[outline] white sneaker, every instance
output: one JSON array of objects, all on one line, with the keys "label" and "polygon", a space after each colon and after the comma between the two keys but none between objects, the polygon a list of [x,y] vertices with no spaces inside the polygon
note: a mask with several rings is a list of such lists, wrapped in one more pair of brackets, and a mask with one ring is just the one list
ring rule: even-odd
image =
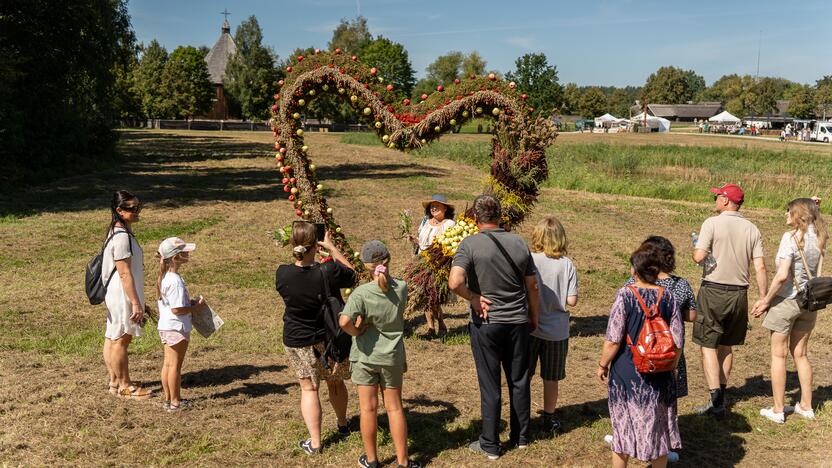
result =
[{"label": "white sneaker", "polygon": [[793,406],[786,405],[784,408],[784,413],[794,413],[806,419],[811,420],[816,420],[814,410],[810,409],[805,410],[801,408],[799,401]]},{"label": "white sneaker", "polygon": [[607,444],[611,445],[613,441],[613,436],[609,434],[608,434],[604,436],[604,440]]},{"label": "white sneaker", "polygon": [[784,412],[777,413],[773,411],[773,408],[764,408],[760,410],[760,415],[766,418],[775,423],[779,424],[783,424],[785,421]]}]

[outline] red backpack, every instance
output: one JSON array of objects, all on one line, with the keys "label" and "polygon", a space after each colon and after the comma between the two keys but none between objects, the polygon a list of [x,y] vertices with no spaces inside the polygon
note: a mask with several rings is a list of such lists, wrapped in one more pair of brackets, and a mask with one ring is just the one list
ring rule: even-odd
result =
[{"label": "red backpack", "polygon": [[656,303],[648,308],[644,300],[634,286],[630,285],[629,289],[633,292],[645,316],[636,344],[633,343],[629,334],[627,334],[627,341],[633,356],[633,360],[636,370],[641,373],[656,373],[672,371],[676,367],[678,355],[678,349],[674,342],[670,328],[659,312],[659,307],[665,288],[659,288]]}]

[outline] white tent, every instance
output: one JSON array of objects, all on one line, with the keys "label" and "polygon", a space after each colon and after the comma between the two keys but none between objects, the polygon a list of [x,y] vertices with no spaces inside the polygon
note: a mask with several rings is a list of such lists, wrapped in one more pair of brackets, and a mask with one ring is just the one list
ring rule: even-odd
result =
[{"label": "white tent", "polygon": [[615,117],[608,113],[594,119],[595,121],[596,126],[600,126],[604,123],[606,122],[613,123],[617,122],[619,119]]},{"label": "white tent", "polygon": [[727,111],[722,112],[708,119],[711,122],[727,124],[738,124],[742,121]]},{"label": "white tent", "polygon": [[[647,123],[648,128],[657,128],[659,132],[670,132],[671,123],[669,120],[662,118],[653,116],[648,114],[646,117]],[[643,112],[629,119],[631,123],[644,125],[645,121],[645,116]]]}]

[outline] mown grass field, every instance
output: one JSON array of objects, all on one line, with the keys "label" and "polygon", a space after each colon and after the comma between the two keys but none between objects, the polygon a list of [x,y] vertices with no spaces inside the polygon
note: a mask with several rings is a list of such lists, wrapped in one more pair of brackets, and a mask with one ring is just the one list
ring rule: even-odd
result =
[{"label": "mown grass field", "polygon": [[[66,465],[353,466],[363,449],[358,433],[338,440],[332,411],[324,410],[326,449],[319,459],[305,458],[295,446],[306,435],[299,411],[299,389],[281,349],[282,304],[273,289],[274,267],[290,258],[289,251],[273,243],[271,231],[293,220],[271,157],[270,133],[169,132],[124,131],[120,148],[126,159],[118,168],[70,178],[0,198],[0,463],[11,465]],[[562,135],[549,153],[552,175],[529,222],[518,230],[525,237],[538,217],[551,213],[563,220],[571,240],[570,254],[580,274],[581,300],[573,311],[567,372],[559,403],[564,433],[555,439],[539,436],[527,451],[511,451],[492,466],[606,466],[610,453],[602,438],[610,429],[604,387],[595,382],[594,373],[612,297],[627,275],[626,257],[645,236],[656,233],[669,237],[679,249],[679,273],[696,284],[697,270],[688,257],[691,231],[697,230],[713,205],[706,187],[717,182],[739,181],[751,189],[746,215],[762,229],[769,267],[783,228],[782,205],[791,197],[814,194],[830,196],[830,147],[679,135],[584,135]],[[103,241],[110,193],[120,187],[136,192],[147,205],[135,230],[145,253],[145,285],[149,300],[156,275],[152,254],[163,237],[177,234],[199,245],[183,274],[193,294],[203,294],[227,324],[209,341],[195,335],[185,365],[182,392],[196,403],[193,409],[173,416],[162,411],[158,397],[142,402],[118,400],[106,394],[106,373],[100,356],[105,310],[87,305],[82,286],[82,268]],[[454,135],[411,155],[368,144],[367,135],[310,135],[306,138],[336,214],[355,245],[375,236],[387,242],[394,254],[393,273],[399,274],[410,255],[408,247],[394,238],[400,209],[417,209],[420,199],[440,191],[462,207],[478,193],[487,158],[487,136]],[[810,346],[815,369],[817,422],[790,418],[785,426],[775,426],[757,414],[760,407],[770,404],[767,333],[753,320],[747,345],[739,349],[730,392],[732,415],[720,424],[691,413],[707,397],[696,346],[686,344],[692,395],[679,401],[684,448],[680,466],[828,466],[828,448],[832,442],[832,321],[822,312]],[[413,457],[438,466],[479,466],[484,462],[465,448],[478,432],[479,399],[462,304],[449,306],[451,336],[446,343],[418,339],[425,320],[413,317],[414,334],[406,339],[409,363],[404,389]],[[131,347],[131,376],[157,390],[163,350],[152,326]],[[382,459],[392,461],[393,449],[383,416],[380,437]],[[533,381],[533,413],[541,408],[540,380]],[[350,384],[350,416],[357,427],[357,400]],[[789,399],[797,395],[797,376],[789,372]]]}]

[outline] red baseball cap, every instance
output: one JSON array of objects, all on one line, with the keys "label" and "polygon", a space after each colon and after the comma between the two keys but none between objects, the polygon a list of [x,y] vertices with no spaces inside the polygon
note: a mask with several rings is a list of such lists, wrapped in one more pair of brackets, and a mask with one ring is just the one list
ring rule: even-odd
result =
[{"label": "red baseball cap", "polygon": [[710,192],[716,195],[722,195],[726,197],[730,201],[736,204],[741,204],[744,200],[744,193],[741,188],[737,185],[733,184],[727,184],[719,188],[710,188]]}]

